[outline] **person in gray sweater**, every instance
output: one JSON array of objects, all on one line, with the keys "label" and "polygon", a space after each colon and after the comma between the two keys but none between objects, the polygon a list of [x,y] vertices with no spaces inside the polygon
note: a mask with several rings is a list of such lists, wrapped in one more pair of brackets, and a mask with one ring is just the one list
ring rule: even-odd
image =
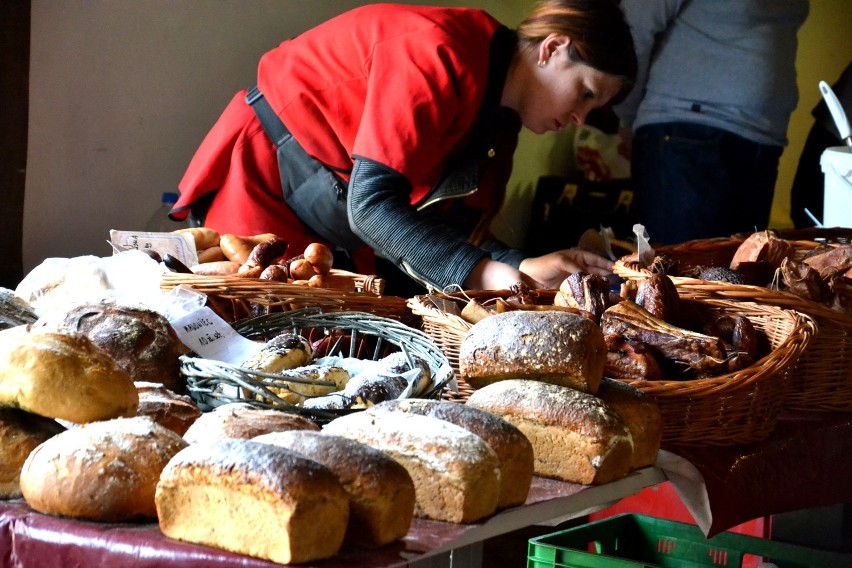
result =
[{"label": "person in gray sweater", "polygon": [[652,241],[668,244],[767,228],[781,153],[787,142],[786,133],[790,116],[798,102],[795,65],[798,31],[809,13],[808,0],[622,0],[620,4],[633,33],[639,64],[638,83],[628,98],[615,108],[625,128],[639,222],[644,224]]}]

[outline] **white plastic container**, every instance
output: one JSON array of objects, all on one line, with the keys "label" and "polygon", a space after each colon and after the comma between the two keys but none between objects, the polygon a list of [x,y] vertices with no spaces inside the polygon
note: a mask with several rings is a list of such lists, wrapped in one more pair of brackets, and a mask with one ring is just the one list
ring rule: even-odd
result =
[{"label": "white plastic container", "polygon": [[824,186],[824,203],[822,224],[826,227],[841,227],[852,228],[852,152],[848,146],[829,147],[823,152],[820,162],[825,179]]}]

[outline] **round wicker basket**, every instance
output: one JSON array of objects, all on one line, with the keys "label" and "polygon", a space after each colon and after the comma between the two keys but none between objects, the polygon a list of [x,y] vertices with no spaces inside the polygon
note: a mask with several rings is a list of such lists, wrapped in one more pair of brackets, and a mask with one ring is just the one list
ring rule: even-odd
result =
[{"label": "round wicker basket", "polygon": [[[669,275],[682,295],[699,299],[717,298],[734,302],[747,301],[797,311],[812,317],[818,330],[807,351],[799,360],[791,373],[791,384],[785,404],[786,409],[803,412],[852,412],[852,317],[834,310],[827,306],[801,297],[793,293],[756,286],[706,281],[677,275],[697,266],[728,266],[743,239],[736,237],[698,240],[658,248],[656,252],[666,256],[674,265]],[[793,243],[795,256],[803,256],[809,251],[824,244],[848,242],[852,233],[850,229],[783,230],[778,234]],[[640,266],[635,255],[628,255],[615,262],[614,272],[625,279],[642,279],[650,275],[650,271]]]},{"label": "round wicker basket", "polygon": [[[336,355],[376,360],[396,350],[426,360],[432,375],[432,381],[425,392],[418,394],[419,398],[438,398],[446,386],[454,380],[454,373],[442,350],[424,333],[398,321],[363,312],[342,312],[324,313],[317,308],[280,312],[243,320],[232,325],[236,331],[247,338],[263,341],[286,331],[295,331],[313,342],[328,337],[323,355]],[[190,395],[204,411],[229,402],[244,402],[260,408],[274,408],[304,415],[318,422],[324,422],[355,410],[326,410],[306,409],[284,401],[267,387],[278,387],[282,377],[225,363],[192,356],[181,356],[181,372],[186,378]]]},{"label": "round wicker basket", "polygon": [[[663,416],[663,441],[666,445],[683,444],[729,445],[755,442],[766,438],[772,431],[786,397],[790,380],[790,371],[812,340],[816,327],[814,321],[806,315],[774,306],[716,298],[690,298],[682,295],[683,302],[691,309],[703,311],[715,316],[746,315],[768,340],[770,352],[753,365],[739,371],[710,378],[689,380],[624,381],[656,398]],[[412,310],[422,317],[424,329],[443,350],[456,370],[459,393],[445,392],[443,397],[463,401],[474,391],[458,372],[458,356],[460,345],[471,325],[453,313],[443,310],[428,296],[418,296],[409,301]],[[437,300],[460,303],[471,297],[483,301],[501,295],[510,295],[509,291],[483,291],[439,295]],[[551,300],[556,291],[539,291],[544,304],[549,292]]]},{"label": "round wicker basket", "polygon": [[187,286],[208,296],[208,306],[229,323],[244,319],[274,313],[313,307],[320,307],[324,312],[347,311],[361,311],[415,325],[419,324],[409,310],[404,297],[383,296],[384,280],[374,276],[366,276],[334,269],[332,275],[348,277],[355,284],[356,292],[313,287],[304,285],[232,276],[208,276],[173,273],[165,273],[161,280],[161,289],[168,290],[178,286]]}]

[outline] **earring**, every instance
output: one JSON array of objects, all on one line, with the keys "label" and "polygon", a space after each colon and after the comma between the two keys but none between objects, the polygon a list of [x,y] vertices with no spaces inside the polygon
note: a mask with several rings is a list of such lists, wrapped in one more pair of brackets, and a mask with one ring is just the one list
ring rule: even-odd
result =
[{"label": "earring", "polygon": [[546,65],[547,61],[548,60],[540,59],[538,62],[538,66],[540,67],[544,67]]}]

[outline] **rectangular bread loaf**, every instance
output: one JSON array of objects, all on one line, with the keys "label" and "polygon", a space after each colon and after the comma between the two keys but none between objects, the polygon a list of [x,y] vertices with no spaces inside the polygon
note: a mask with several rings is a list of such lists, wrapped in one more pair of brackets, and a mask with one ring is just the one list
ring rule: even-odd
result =
[{"label": "rectangular bread loaf", "polygon": [[163,470],[156,490],[155,501],[161,532],[169,538],[209,546],[284,564],[305,562],[333,557],[342,545],[349,516],[349,499],[335,475],[324,466],[281,447],[245,440],[223,440],[209,444],[193,444],[176,454]]},{"label": "rectangular bread loaf", "polygon": [[404,537],[410,528],[415,506],[415,489],[411,477],[401,465],[382,451],[349,438],[305,430],[266,433],[251,440],[280,446],[323,464],[336,475],[350,498],[350,516],[346,541],[361,548],[377,548]]},{"label": "rectangular bread loaf", "polygon": [[323,428],[323,433],[347,437],[381,450],[400,463],[409,473],[414,483],[416,500],[415,516],[455,523],[470,523],[495,513],[500,492],[500,479],[499,462],[494,450],[478,436],[458,426],[434,417],[394,412],[380,413],[358,412],[334,419]]},{"label": "rectangular bread loaf", "polygon": [[499,415],[520,429],[532,443],[535,459],[535,471],[536,475],[582,484],[601,484],[624,477],[631,471],[632,450],[633,446],[631,433],[621,418],[599,398],[572,388],[529,380],[508,380],[491,384],[474,392],[469,398],[467,404]]},{"label": "rectangular bread loaf", "polygon": [[628,384],[609,378],[605,377],[601,383],[597,396],[601,399],[620,416],[630,430],[633,441],[633,453],[631,463],[631,470],[652,465],[656,462],[662,439],[663,425],[662,415],[658,405],[653,397]]}]

